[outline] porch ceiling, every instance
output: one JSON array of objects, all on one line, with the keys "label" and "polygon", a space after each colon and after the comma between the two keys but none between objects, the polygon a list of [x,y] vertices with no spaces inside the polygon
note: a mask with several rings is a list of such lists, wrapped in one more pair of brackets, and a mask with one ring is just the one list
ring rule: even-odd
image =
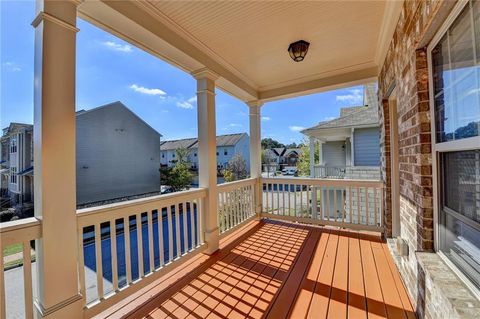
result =
[{"label": "porch ceiling", "polygon": [[[262,99],[266,101],[291,96],[331,89],[338,87],[363,83],[376,78],[399,15],[402,1],[319,1],[301,2],[169,1],[148,1],[135,2],[125,1],[85,2],[79,7],[80,15],[93,23],[118,35],[128,41],[140,46],[189,72],[205,66],[220,75],[219,87],[244,100]],[[293,62],[287,52],[288,44],[301,39],[311,43],[306,59],[300,63]]]}]

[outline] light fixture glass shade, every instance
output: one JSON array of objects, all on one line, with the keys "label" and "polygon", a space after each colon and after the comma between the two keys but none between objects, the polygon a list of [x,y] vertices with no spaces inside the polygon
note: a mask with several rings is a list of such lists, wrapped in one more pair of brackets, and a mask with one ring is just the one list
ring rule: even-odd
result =
[{"label": "light fixture glass shade", "polygon": [[290,56],[295,62],[299,62],[303,61],[308,51],[309,46],[309,42],[307,42],[303,40],[298,41],[290,44],[288,48],[288,51]]}]

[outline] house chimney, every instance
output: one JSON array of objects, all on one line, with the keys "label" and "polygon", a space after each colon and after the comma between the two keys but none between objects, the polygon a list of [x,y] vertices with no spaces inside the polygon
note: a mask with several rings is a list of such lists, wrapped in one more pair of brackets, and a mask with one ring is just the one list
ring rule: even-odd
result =
[{"label": "house chimney", "polygon": [[378,106],[378,97],[377,93],[378,89],[378,85],[376,82],[372,83],[371,83],[364,85],[364,106],[369,107],[371,106],[376,107]]}]

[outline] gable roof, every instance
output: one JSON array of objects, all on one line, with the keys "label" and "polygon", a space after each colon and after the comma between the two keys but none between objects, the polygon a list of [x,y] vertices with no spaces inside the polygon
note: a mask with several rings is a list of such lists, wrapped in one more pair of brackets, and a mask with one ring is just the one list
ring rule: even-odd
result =
[{"label": "gable roof", "polygon": [[376,83],[370,84],[364,86],[364,106],[346,107],[340,109],[340,116],[332,120],[321,122],[314,126],[301,131],[303,134],[307,134],[311,131],[317,130],[339,128],[350,128],[379,125],[378,104],[376,97]]},{"label": "gable roof", "polygon": [[[180,148],[198,148],[198,138],[188,138],[186,139],[182,139],[165,141],[161,143],[161,150],[174,150]],[[249,135],[246,133],[236,133],[232,134],[220,135],[216,137],[216,143],[217,147],[232,146],[236,145],[241,139],[243,137]]]},{"label": "gable roof", "polygon": [[86,114],[88,114],[101,110],[108,108],[117,107],[123,108],[149,128],[157,133],[161,137],[163,136],[162,135],[141,118],[120,101],[116,101],[87,110],[82,109],[76,112],[76,117],[80,117]]}]

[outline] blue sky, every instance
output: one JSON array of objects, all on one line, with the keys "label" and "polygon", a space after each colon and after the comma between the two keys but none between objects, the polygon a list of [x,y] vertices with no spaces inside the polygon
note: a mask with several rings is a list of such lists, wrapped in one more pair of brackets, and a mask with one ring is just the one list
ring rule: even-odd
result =
[{"label": "blue sky", "polygon": [[[197,126],[195,92],[195,80],[188,74],[149,54],[79,19],[77,25],[80,31],[77,35],[77,109],[88,109],[118,100],[122,102],[163,135],[165,140],[197,136]],[[34,2],[24,1],[0,1],[0,53],[1,70],[0,87],[0,123],[2,128],[13,122],[33,123],[33,55],[34,29],[30,24],[34,17]],[[304,136],[298,130],[314,125],[320,121],[338,116],[340,107],[358,105],[364,100],[361,86],[267,103],[262,108],[262,137],[270,137],[285,143],[300,142]],[[216,97],[217,113],[217,134],[248,132],[248,107],[241,101],[219,90]]]}]

